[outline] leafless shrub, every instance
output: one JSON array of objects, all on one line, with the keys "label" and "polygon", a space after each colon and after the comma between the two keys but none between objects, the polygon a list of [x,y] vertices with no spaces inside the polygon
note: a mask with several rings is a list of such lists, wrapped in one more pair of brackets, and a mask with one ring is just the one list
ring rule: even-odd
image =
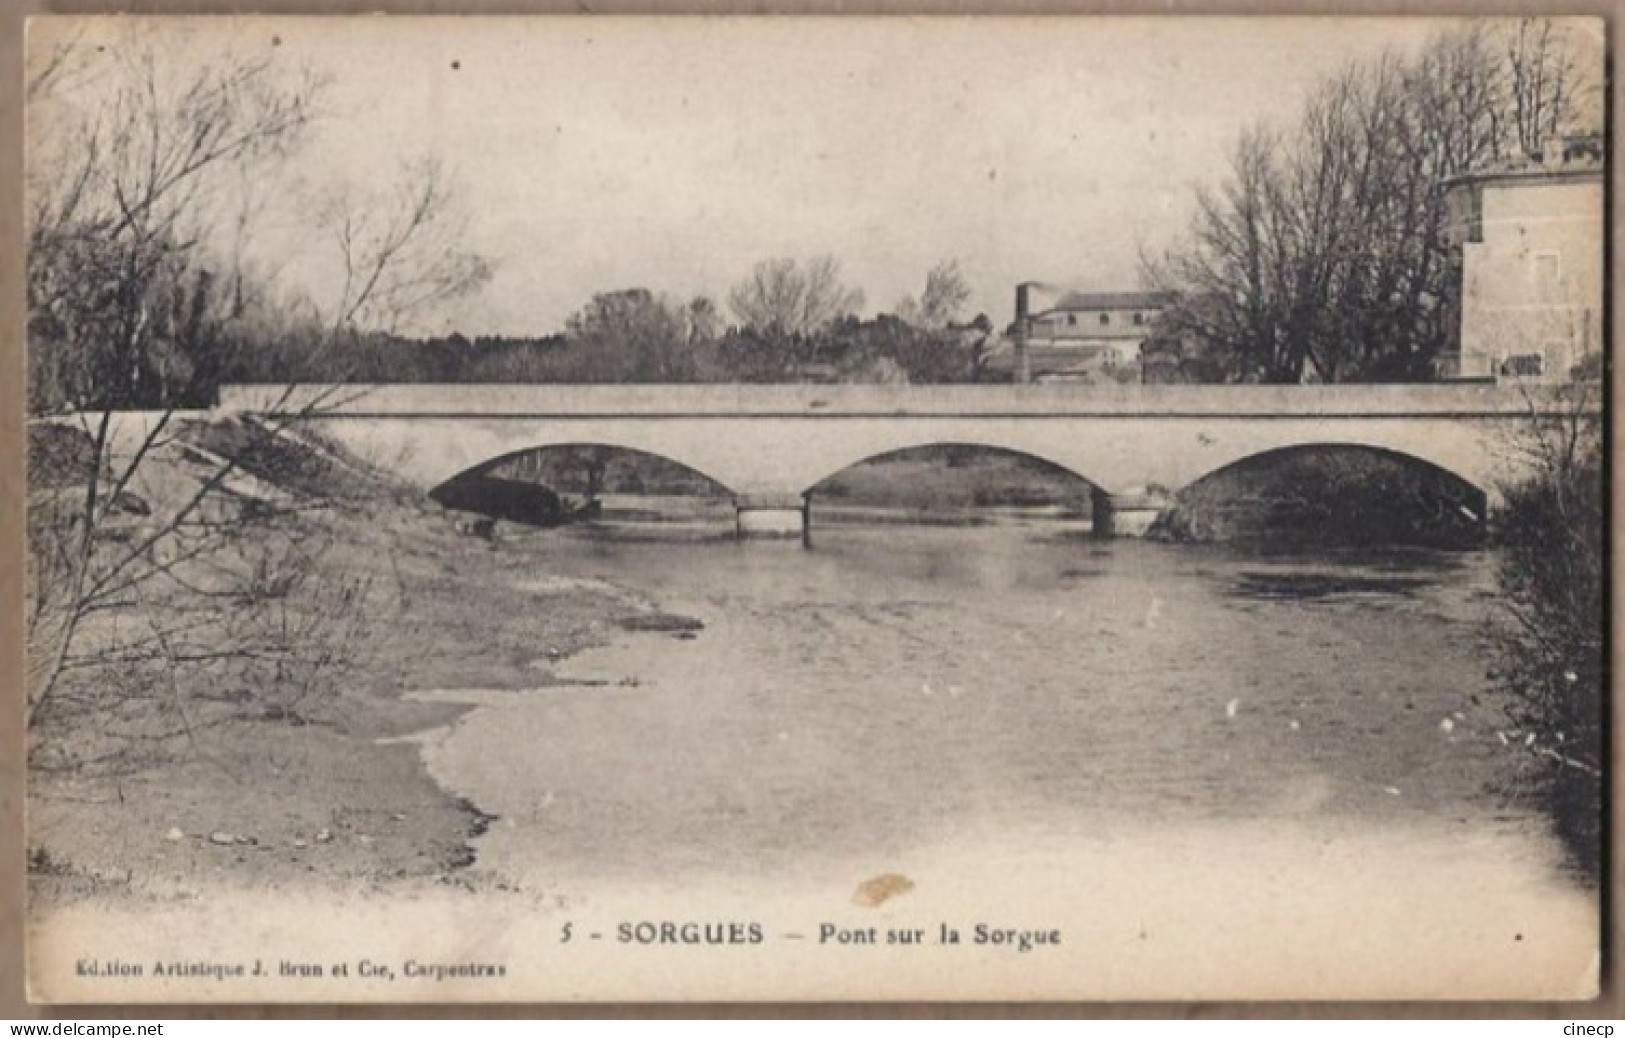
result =
[{"label": "leafless shrub", "polygon": [[285,513],[239,523],[229,538],[219,530],[193,533],[211,550],[168,561],[161,576],[138,582],[83,624],[75,650],[64,658],[49,712],[38,717],[39,728],[59,737],[37,740],[30,760],[40,767],[128,766],[146,763],[180,749],[196,748],[199,737],[210,728],[229,721],[266,720],[298,724],[335,722],[347,681],[366,664],[370,633],[388,608],[368,578],[350,575],[326,558],[328,547],[320,531]]},{"label": "leafless shrub", "polygon": [[[301,350],[342,350],[364,326],[386,325],[478,285],[484,265],[456,249],[447,178],[438,167],[421,169],[386,199],[342,209],[336,261],[353,275],[328,311],[293,312],[240,261],[256,196],[274,165],[294,160],[320,110],[321,80],[267,50],[177,57],[146,23],[108,23],[103,44],[31,33],[28,298],[30,442],[40,444],[28,500],[27,703],[31,761],[62,764],[130,758],[135,744],[158,746],[242,715],[307,721],[349,670],[374,595],[320,560],[322,539],[300,521],[322,499],[320,466],[303,466],[318,452],[284,434],[333,405],[340,392],[289,386],[270,404],[276,420],[233,425],[189,417],[180,408],[205,406],[230,351],[293,338]],[[218,227],[231,227],[236,240],[221,242]]]},{"label": "leafless shrub", "polygon": [[1603,435],[1598,383],[1577,381],[1561,389],[1556,405],[1533,406],[1516,444],[1529,476],[1504,488],[1505,504],[1500,523],[1504,545],[1499,574],[1504,606],[1490,636],[1500,703],[1509,726],[1500,736],[1511,747],[1529,756],[1528,791],[1545,801],[1580,862],[1595,865],[1599,846],[1604,773],[1603,698],[1606,693],[1607,659],[1604,624],[1606,594]]}]

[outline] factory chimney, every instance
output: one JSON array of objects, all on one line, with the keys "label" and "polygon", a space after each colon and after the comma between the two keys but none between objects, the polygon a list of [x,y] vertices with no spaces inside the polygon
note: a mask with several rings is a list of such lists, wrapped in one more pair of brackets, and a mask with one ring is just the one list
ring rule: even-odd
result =
[{"label": "factory chimney", "polygon": [[1031,382],[1031,371],[1027,348],[1030,317],[1030,291],[1038,282],[1023,282],[1016,285],[1014,335],[1014,379],[1017,383],[1024,384]]}]

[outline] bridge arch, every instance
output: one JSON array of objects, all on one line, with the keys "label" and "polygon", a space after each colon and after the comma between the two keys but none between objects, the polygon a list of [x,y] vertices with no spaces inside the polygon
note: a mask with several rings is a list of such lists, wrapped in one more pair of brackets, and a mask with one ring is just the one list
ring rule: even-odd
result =
[{"label": "bridge arch", "polygon": [[[553,526],[573,518],[600,516],[603,495],[653,487],[655,492],[709,502],[733,497],[731,490],[706,473],[660,453],[593,441],[577,441],[514,449],[466,467],[427,489],[428,498],[448,509],[526,525]],[[580,510],[570,503],[567,494],[581,497],[583,503]]]},{"label": "bridge arch", "polygon": [[1013,456],[1043,463],[1094,490],[1100,489],[1101,483],[1079,470],[1078,466],[1059,452],[1028,444],[1014,445],[997,438],[960,438],[927,436],[877,448],[869,447],[846,452],[839,461],[833,462],[828,458],[822,459],[823,474],[801,488],[801,494],[812,494],[835,478],[856,467],[911,452],[941,448],[945,450],[960,448]]},{"label": "bridge arch", "polygon": [[700,466],[673,456],[670,452],[608,441],[579,439],[537,444],[510,450],[470,466],[442,481],[442,485],[464,479],[487,476],[506,465],[549,451],[577,451],[606,450],[637,458],[653,459],[692,474],[715,486],[722,493],[731,495],[736,492],[726,483]]},{"label": "bridge arch", "polygon": [[1491,489],[1482,485],[1473,477],[1458,471],[1447,462],[1438,461],[1424,456],[1417,451],[1357,440],[1316,439],[1279,445],[1249,452],[1210,468],[1186,482],[1180,491],[1261,461],[1305,452],[1324,451],[1364,452],[1397,460],[1405,464],[1452,480],[1482,496],[1489,494]]},{"label": "bridge arch", "polygon": [[737,492],[729,483],[712,472],[704,460],[687,460],[682,454],[646,444],[638,444],[605,438],[574,438],[538,442],[515,448],[509,448],[440,478],[433,489],[460,481],[488,476],[504,466],[547,451],[608,450],[635,457],[654,459],[686,471],[716,486],[724,494],[732,495]]},{"label": "bridge arch", "polygon": [[1364,443],[1316,440],[1264,449],[1223,464],[1193,479],[1175,493],[1175,509],[1166,517],[1183,536],[1224,538],[1313,539],[1323,543],[1427,545],[1445,547],[1476,543],[1488,521],[1490,500],[1484,488],[1457,471],[1412,452]]}]

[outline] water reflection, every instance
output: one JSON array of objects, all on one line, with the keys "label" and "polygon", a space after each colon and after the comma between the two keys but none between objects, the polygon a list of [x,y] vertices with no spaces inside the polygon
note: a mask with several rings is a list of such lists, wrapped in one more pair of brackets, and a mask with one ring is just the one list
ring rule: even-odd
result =
[{"label": "water reflection", "polygon": [[1382,577],[1342,575],[1313,572],[1242,572],[1237,575],[1231,593],[1243,597],[1263,599],[1284,599],[1301,601],[1356,594],[1391,595],[1410,595],[1435,583],[1429,579],[1386,576]]}]

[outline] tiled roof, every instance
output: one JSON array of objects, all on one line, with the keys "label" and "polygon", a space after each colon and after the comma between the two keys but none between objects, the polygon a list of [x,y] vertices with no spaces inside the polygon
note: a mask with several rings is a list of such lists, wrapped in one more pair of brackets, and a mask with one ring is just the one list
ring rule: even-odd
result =
[{"label": "tiled roof", "polygon": [[1165,304],[1165,295],[1157,292],[1067,292],[1044,312],[1078,310],[1116,310],[1159,309]]}]

